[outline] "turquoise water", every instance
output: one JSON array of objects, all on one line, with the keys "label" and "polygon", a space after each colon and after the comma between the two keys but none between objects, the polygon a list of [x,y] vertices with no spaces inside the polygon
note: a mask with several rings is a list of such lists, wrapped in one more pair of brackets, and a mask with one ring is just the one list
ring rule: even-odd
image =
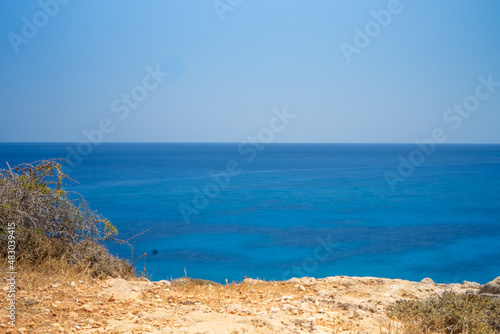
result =
[{"label": "turquoise water", "polygon": [[[485,283],[500,274],[500,145],[441,145],[422,160],[412,173],[398,173],[400,155],[407,160],[417,145],[299,144],[269,144],[261,151],[233,144],[102,144],[69,157],[75,166],[65,168],[78,183],[71,186],[89,201],[90,205],[112,221],[124,239],[146,230],[150,230],[136,239],[134,255],[147,253],[146,268],[155,280],[187,275],[222,282],[240,280],[245,276],[279,280],[297,276],[323,277],[337,275],[375,276],[419,280],[427,276],[444,283],[468,280]],[[75,144],[5,144],[0,144],[0,162],[8,161],[11,165],[45,158],[68,157],[68,146],[78,152]],[[112,252],[127,258],[131,257],[130,249],[121,246],[109,245]],[[389,185],[386,178],[387,172],[400,178],[393,188]],[[136,264],[140,270],[145,265],[142,259]],[[234,175],[227,175],[228,162]],[[199,195],[205,191],[210,195]]]}]

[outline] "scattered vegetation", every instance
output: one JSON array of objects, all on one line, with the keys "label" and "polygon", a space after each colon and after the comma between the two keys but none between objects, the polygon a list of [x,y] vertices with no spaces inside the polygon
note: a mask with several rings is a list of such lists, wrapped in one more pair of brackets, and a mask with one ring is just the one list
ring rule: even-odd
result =
[{"label": "scattered vegetation", "polygon": [[183,278],[179,278],[172,281],[172,285],[176,286],[187,285],[205,285],[218,286],[222,286],[222,284],[217,282],[212,281],[203,279],[196,279],[185,277]]},{"label": "scattered vegetation", "polygon": [[64,191],[63,180],[71,180],[62,170],[60,158],[30,163],[26,163],[12,168],[0,169],[0,257],[7,257],[8,241],[13,235],[15,239],[15,260],[18,264],[36,266],[46,263],[57,261],[66,263],[90,274],[94,277],[117,276],[125,277],[134,275],[133,265],[110,254],[102,244],[103,241],[121,241],[115,237],[118,232],[115,226],[107,219],[91,210],[85,200],[77,193]]},{"label": "scattered vegetation", "polygon": [[446,292],[438,297],[428,299],[423,301],[417,300],[407,300],[399,301],[389,307],[388,312],[388,316],[400,322],[405,326],[405,333],[447,333],[451,334],[460,333],[500,333],[500,299],[493,298],[479,295],[461,294],[457,294],[452,292]]}]

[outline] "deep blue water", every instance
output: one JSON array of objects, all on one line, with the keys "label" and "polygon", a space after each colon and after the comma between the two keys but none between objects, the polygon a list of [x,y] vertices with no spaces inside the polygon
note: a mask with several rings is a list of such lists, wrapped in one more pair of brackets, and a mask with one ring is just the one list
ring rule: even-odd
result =
[{"label": "deep blue water", "polygon": [[[85,196],[92,208],[114,222],[124,239],[145,230],[150,230],[136,239],[134,257],[147,252],[146,268],[155,280],[187,275],[222,282],[240,280],[245,276],[279,280],[297,276],[321,277],[339,275],[374,276],[420,280],[427,276],[444,283],[468,280],[484,283],[500,275],[500,145],[440,145],[428,156],[420,153],[412,157],[422,163],[410,174],[398,175],[399,155],[408,160],[417,145],[297,144],[269,144],[252,159],[253,155],[249,144],[238,150],[238,144],[100,144],[79,161],[84,154],[69,157],[75,166],[66,169],[78,183],[69,187]],[[0,167],[46,158],[68,157],[67,145],[76,150],[75,144],[4,144],[0,145]],[[131,251],[123,246],[109,245],[112,252],[127,258],[131,258]],[[384,175],[388,172],[402,179],[391,189]],[[238,175],[220,176],[229,166]],[[219,174],[219,186],[214,182],[213,173]],[[206,188],[211,198],[198,194]],[[142,258],[136,265],[141,270],[144,264]],[[179,205],[186,211],[183,218]]]}]

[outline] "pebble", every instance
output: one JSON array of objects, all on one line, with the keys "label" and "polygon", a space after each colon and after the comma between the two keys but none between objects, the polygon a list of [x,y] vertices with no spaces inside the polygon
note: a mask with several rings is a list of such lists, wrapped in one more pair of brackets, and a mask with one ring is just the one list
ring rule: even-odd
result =
[{"label": "pebble", "polygon": [[157,284],[160,284],[164,286],[169,287],[171,286],[171,282],[167,280],[161,280],[157,282],[159,283]]},{"label": "pebble", "polygon": [[88,312],[93,312],[94,309],[89,305],[87,304],[85,305],[84,306],[83,304],[82,309]]},{"label": "pebble", "polygon": [[420,283],[427,284],[435,284],[435,282],[430,278],[427,277],[425,278],[420,281]]},{"label": "pebble", "polygon": [[465,279],[462,283],[462,287],[466,288],[477,289],[481,288],[481,285],[479,283],[475,282],[465,281]]}]

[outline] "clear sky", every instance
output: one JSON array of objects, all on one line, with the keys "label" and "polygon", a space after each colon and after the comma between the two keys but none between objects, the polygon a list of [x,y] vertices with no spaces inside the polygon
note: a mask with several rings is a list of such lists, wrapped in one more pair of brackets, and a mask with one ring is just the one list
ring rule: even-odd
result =
[{"label": "clear sky", "polygon": [[[299,1],[289,0],[70,0],[12,1],[0,0],[0,141],[57,141],[76,142],[85,139],[85,130],[106,142],[240,142],[269,126],[274,116],[273,109],[285,110],[296,117],[275,138],[275,142],[316,142],[349,143],[412,142],[430,137],[434,129],[442,128],[450,143],[500,143],[500,83],[500,44],[500,2],[489,0],[338,1],[332,0]],[[452,108],[465,103],[470,111]]]}]

